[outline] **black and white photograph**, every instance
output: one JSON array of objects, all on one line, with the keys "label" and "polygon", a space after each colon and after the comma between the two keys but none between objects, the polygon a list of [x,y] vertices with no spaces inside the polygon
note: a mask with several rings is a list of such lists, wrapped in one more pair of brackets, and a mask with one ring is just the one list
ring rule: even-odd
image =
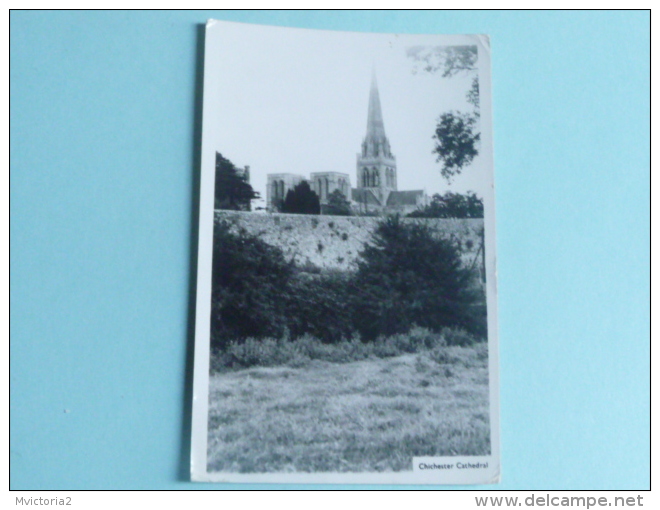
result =
[{"label": "black and white photograph", "polygon": [[496,273],[490,50],[487,35],[412,35],[333,32],[210,21],[206,25],[195,345],[195,361],[191,479],[214,482],[464,484],[497,483],[500,477]]}]

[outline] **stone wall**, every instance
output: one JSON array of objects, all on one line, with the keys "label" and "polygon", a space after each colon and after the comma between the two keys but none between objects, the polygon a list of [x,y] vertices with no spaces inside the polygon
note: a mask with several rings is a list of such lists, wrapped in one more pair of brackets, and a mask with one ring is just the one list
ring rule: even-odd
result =
[{"label": "stone wall", "polygon": [[[297,265],[312,265],[329,269],[353,270],[357,268],[357,258],[365,243],[371,242],[371,235],[381,218],[374,217],[279,214],[252,213],[215,210],[215,221],[226,220],[235,226],[236,230],[241,229],[258,236],[266,242],[282,249],[287,260],[294,259]],[[483,219],[422,219],[404,218],[405,222],[427,222],[435,229],[439,237],[452,238],[458,241],[462,249],[462,257],[465,265],[471,265],[478,257],[477,264],[481,265],[480,249]]]}]

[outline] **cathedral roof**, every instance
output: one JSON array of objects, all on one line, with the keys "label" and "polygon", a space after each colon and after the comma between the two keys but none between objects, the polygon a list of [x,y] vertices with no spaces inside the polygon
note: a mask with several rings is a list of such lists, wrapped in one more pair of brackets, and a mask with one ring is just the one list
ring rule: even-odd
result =
[{"label": "cathedral roof", "polygon": [[387,206],[396,206],[413,205],[417,205],[419,199],[424,197],[424,190],[410,190],[408,191],[392,191],[389,195],[387,201]]},{"label": "cathedral roof", "polygon": [[352,198],[355,201],[364,204],[378,206],[382,205],[380,201],[373,192],[372,190],[365,188],[352,188],[351,192]]}]

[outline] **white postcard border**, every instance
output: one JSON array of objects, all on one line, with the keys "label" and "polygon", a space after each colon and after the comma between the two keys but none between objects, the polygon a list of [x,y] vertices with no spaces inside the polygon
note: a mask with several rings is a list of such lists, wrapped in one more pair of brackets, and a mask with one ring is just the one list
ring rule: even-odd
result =
[{"label": "white postcard border", "polygon": [[[428,45],[444,45],[477,44],[479,53],[479,74],[481,121],[482,164],[486,169],[492,192],[484,195],[484,214],[488,328],[491,455],[480,457],[449,457],[415,458],[416,466],[413,471],[376,473],[219,473],[207,473],[208,394],[209,389],[211,286],[213,239],[214,150],[211,137],[214,132],[214,125],[221,121],[208,114],[214,110],[215,94],[208,93],[216,88],[221,71],[209,63],[213,56],[205,52],[204,87],[198,253],[194,361],[191,460],[191,480],[198,481],[232,483],[371,484],[479,484],[498,483],[500,479],[499,349],[497,314],[497,286],[494,194],[490,41],[487,35],[406,35],[411,44]],[[213,38],[258,36],[260,30],[290,31],[299,29],[253,25],[209,20],[206,27],[206,43]],[[419,463],[426,460],[441,464],[453,464],[451,469],[419,469]],[[457,464],[476,463],[488,464],[487,468],[458,468]],[[353,33],[357,37],[375,37],[388,34]],[[327,34],[342,34],[326,30]]]}]

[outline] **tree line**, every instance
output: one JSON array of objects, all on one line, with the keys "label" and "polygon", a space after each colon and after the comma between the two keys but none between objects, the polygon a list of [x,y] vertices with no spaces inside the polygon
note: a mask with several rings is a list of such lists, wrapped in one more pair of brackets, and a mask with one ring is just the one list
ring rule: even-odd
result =
[{"label": "tree line", "polygon": [[[261,197],[249,183],[245,174],[220,153],[216,151],[215,194],[215,209],[228,210],[251,211],[251,201]],[[306,180],[302,181],[287,192],[284,199],[274,204],[278,211],[284,213],[317,215],[322,214],[345,216],[354,215],[351,204],[340,190],[334,190],[328,197],[327,203],[322,206],[319,197]],[[432,218],[483,218],[483,201],[469,190],[466,194],[447,192],[443,195],[434,194],[430,203],[407,215],[411,217]]]}]

